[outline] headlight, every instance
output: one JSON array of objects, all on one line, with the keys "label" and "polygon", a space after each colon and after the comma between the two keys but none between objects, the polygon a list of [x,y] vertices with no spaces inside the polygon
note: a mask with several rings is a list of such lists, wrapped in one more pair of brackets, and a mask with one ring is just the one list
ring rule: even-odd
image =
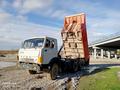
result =
[{"label": "headlight", "polygon": [[43,62],[43,58],[42,57],[38,57],[37,63],[42,64]]}]

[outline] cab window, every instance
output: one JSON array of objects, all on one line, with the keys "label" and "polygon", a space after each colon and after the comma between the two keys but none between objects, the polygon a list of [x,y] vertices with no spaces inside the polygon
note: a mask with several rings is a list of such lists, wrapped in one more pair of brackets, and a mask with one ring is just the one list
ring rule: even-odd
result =
[{"label": "cab window", "polygon": [[50,40],[46,39],[46,42],[45,47],[48,48],[54,48],[55,44],[54,40]]},{"label": "cab window", "polygon": [[51,48],[54,48],[55,44],[55,43],[52,39],[51,41]]},{"label": "cab window", "polygon": [[46,43],[45,46],[46,48],[50,48],[50,40],[46,39]]}]

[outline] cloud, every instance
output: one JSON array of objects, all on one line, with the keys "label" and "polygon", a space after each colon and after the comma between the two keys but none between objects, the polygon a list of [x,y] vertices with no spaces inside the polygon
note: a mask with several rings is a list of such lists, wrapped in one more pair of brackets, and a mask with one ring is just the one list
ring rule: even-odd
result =
[{"label": "cloud", "polygon": [[[56,28],[44,25],[40,25],[31,23],[24,21],[24,22],[22,21],[20,22],[16,22],[18,23],[12,22],[11,22],[3,26],[0,30],[1,34],[0,32],[0,37],[3,37],[1,38],[0,38],[0,42],[2,42],[4,43],[0,45],[0,49],[4,48],[8,49],[11,47],[19,48],[20,46],[20,44],[23,40],[28,39],[34,37],[40,37],[47,36],[52,37],[58,39],[58,42],[60,46],[61,44],[61,38],[60,29],[58,28]],[[10,45],[6,43],[10,43],[12,45],[8,46]],[[4,46],[4,44],[6,44],[5,47]]]},{"label": "cloud", "polygon": [[6,24],[12,22],[16,22],[27,21],[27,17],[23,15],[17,14],[19,15],[14,15],[10,13],[9,13],[4,10],[0,8],[0,27],[2,27]]},{"label": "cloud", "polygon": [[14,8],[19,9],[22,7],[22,1],[24,0],[14,0],[13,4],[12,5]]},{"label": "cloud", "polygon": [[[42,15],[52,18],[58,18],[56,19],[60,20],[64,19],[64,17],[71,14],[72,13],[65,11],[67,10],[56,9],[58,10],[51,9],[47,9],[49,10],[45,10],[47,11],[43,13],[42,14]],[[38,14],[41,14],[41,13],[42,12],[38,12]]]},{"label": "cloud", "polygon": [[5,0],[0,0],[0,8],[5,8],[5,7],[10,5],[9,2],[8,2]]},{"label": "cloud", "polygon": [[[44,22],[54,23],[53,22],[56,24],[58,20],[62,25],[64,16],[83,12],[86,13],[87,19],[87,28],[89,41],[93,41],[94,40],[102,37],[106,35],[106,36],[116,32],[120,31],[120,25],[119,21],[120,17],[120,11],[117,9],[112,8],[112,6],[108,8],[105,4],[101,3],[101,1],[97,1],[93,3],[94,2],[83,0],[78,1],[80,0],[75,1],[73,0],[69,0],[69,2],[64,0],[58,1],[60,2],[53,0],[14,0],[11,2],[6,1],[8,0],[1,0],[2,2],[0,5],[1,9],[0,10],[0,23],[1,21],[0,28],[1,26],[0,32],[3,34],[0,34],[0,37],[3,37],[3,40],[7,41],[8,40],[13,42],[13,43],[21,41],[25,38],[35,36],[47,35],[54,36],[55,34],[55,38],[59,34],[61,29],[56,29],[53,27],[49,27],[46,25],[37,25],[42,23],[37,22],[39,24],[31,24],[34,23],[34,17],[31,16],[33,20],[32,22],[32,19],[30,24],[29,20],[30,21],[29,15],[33,14],[37,14],[39,17],[37,18],[41,20],[42,19],[38,18],[42,16],[44,19],[45,17]],[[6,11],[2,10],[3,8],[6,10],[5,8],[15,9],[17,11],[14,13],[9,13]],[[10,32],[9,34],[8,36],[8,32]],[[56,21],[51,21],[54,20]],[[22,39],[21,37],[22,34]]]},{"label": "cloud", "polygon": [[62,18],[68,14],[63,10],[57,10],[50,16],[53,17],[62,17]]},{"label": "cloud", "polygon": [[0,12],[0,23],[8,22],[9,20],[12,16],[11,14],[4,12]]},{"label": "cloud", "polygon": [[18,15],[17,14],[16,19],[22,21],[27,21],[28,17],[27,19],[27,16],[22,15]]},{"label": "cloud", "polygon": [[26,14],[30,12],[34,12],[38,11],[42,9],[44,9],[48,7],[52,4],[53,0],[14,0],[13,5],[13,7],[17,9],[18,10],[20,11],[17,11],[21,14]]},{"label": "cloud", "polygon": [[88,36],[88,42],[91,43],[91,42],[96,40],[102,37],[106,36],[106,33],[101,32],[94,30],[88,30],[87,34]]},{"label": "cloud", "polygon": [[[57,4],[53,7],[49,7],[51,8],[47,10],[43,13],[39,12],[40,15],[46,16],[50,18],[55,18],[61,20],[63,20],[64,17],[68,15],[84,12],[86,13],[87,19],[87,28],[88,32],[93,32],[93,29],[95,33],[96,31],[96,34],[100,34],[101,37],[105,35],[108,35],[119,31],[120,25],[119,21],[120,17],[120,11],[118,10],[113,9],[112,7],[110,8],[109,8],[105,6],[102,5],[104,4],[99,1],[92,3],[94,2],[85,1],[83,0],[74,2],[74,0],[70,0],[69,2],[67,1],[62,0],[58,3],[55,3]],[[100,39],[99,35],[90,35],[92,34],[88,35],[90,37],[88,38],[93,37],[97,39],[99,37]],[[56,6],[61,8],[57,9],[59,8],[56,8]],[[92,40],[94,40],[93,38]],[[73,7],[70,7],[71,6]]]},{"label": "cloud", "polygon": [[102,32],[107,34],[108,32],[109,34],[114,33],[120,31],[119,29],[120,27],[119,18],[120,20],[120,12],[115,10],[110,10],[109,12],[109,9],[107,13],[106,11],[102,16],[98,17],[91,17],[87,16],[89,17],[87,20],[88,27],[90,30],[94,30],[93,29],[98,32]]},{"label": "cloud", "polygon": [[33,12],[36,14],[41,15],[48,17],[54,18],[63,19],[65,16],[70,14],[71,13],[63,9],[57,9],[52,6],[53,5],[53,1],[55,0],[14,0],[13,5],[13,6],[17,11],[19,14],[23,15]]},{"label": "cloud", "polygon": [[46,25],[42,25],[31,23],[27,21],[27,17],[23,15],[19,14],[18,15],[14,15],[5,11],[6,10],[0,9],[0,38],[1,36],[0,41],[3,44],[0,44],[0,49],[8,49],[19,48],[22,41],[29,38],[35,37],[48,36],[53,37],[58,39],[58,40],[59,45],[61,41],[60,38],[60,30],[62,29],[51,27]]},{"label": "cloud", "polygon": [[49,6],[51,4],[52,0],[25,0],[23,3],[23,8],[26,9],[30,9],[31,10],[43,8]]}]

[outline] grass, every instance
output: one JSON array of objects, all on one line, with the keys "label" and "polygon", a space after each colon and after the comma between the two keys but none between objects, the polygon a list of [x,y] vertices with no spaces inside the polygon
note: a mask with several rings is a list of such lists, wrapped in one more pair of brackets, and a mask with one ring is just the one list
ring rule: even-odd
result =
[{"label": "grass", "polygon": [[111,67],[113,68],[108,68],[98,72],[90,75],[84,76],[80,79],[79,84],[77,88],[77,90],[120,90],[120,77],[118,77],[117,72],[120,72],[120,67]]}]

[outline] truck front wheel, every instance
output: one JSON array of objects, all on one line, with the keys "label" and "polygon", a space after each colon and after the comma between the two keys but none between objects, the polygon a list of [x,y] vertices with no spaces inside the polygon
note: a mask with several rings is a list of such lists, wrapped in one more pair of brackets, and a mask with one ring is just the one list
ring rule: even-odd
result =
[{"label": "truck front wheel", "polygon": [[59,72],[59,68],[58,64],[54,63],[51,68],[50,73],[51,79],[54,80],[56,79]]}]

